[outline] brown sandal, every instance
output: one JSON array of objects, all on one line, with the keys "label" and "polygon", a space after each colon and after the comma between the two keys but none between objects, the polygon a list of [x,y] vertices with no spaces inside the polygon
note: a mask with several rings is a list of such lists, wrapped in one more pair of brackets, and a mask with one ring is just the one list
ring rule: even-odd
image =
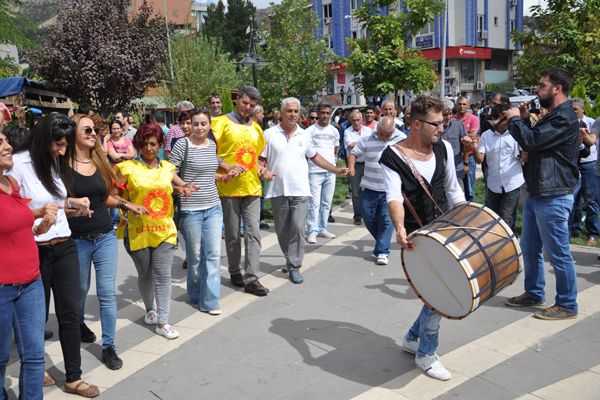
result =
[{"label": "brown sandal", "polygon": [[[92,398],[96,397],[100,394],[100,390],[97,386],[88,384],[82,380],[73,388],[69,387],[65,382],[64,387],[64,392],[71,394],[75,394],[87,398]],[[85,388],[80,388],[82,384],[88,386]]]},{"label": "brown sandal", "polygon": [[43,386],[46,387],[54,386],[56,383],[54,379],[45,371],[44,373],[44,377]]}]

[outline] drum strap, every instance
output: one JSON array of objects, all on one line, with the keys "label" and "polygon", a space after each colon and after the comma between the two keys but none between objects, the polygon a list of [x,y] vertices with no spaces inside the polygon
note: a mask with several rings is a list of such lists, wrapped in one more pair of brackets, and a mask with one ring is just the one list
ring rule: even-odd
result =
[{"label": "drum strap", "polygon": [[[405,164],[409,167],[411,171],[434,205],[441,214],[444,214],[444,212],[438,205],[434,199],[422,176],[405,152],[404,148],[397,143],[393,146],[399,151],[401,157]],[[413,214],[414,210],[410,204],[409,209],[414,218],[416,214]],[[416,219],[418,223],[422,226],[417,216]],[[406,202],[407,196],[403,194],[404,198]]]}]

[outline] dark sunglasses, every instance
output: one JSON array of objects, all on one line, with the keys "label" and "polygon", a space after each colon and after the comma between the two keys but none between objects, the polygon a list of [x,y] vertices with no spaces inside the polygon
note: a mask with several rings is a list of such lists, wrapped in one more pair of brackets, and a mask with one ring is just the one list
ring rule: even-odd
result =
[{"label": "dark sunglasses", "polygon": [[319,117],[310,116],[309,119],[314,120],[318,120]]},{"label": "dark sunglasses", "polygon": [[83,132],[88,135],[91,135],[92,133],[93,132],[98,133],[99,131],[99,129],[97,128],[85,127],[84,129],[83,127]]}]

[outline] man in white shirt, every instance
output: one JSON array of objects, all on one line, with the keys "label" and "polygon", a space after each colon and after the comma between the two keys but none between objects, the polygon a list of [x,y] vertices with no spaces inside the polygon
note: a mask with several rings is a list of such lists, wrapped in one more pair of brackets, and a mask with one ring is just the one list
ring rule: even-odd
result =
[{"label": "man in white shirt", "polygon": [[[418,218],[423,224],[427,224],[438,216],[438,211],[421,186],[409,167],[400,156],[402,152],[412,162],[424,180],[430,183],[432,196],[441,207],[446,204],[453,205],[466,200],[457,180],[452,148],[448,142],[441,140],[443,125],[442,111],[444,107],[440,99],[428,96],[418,96],[411,104],[411,133],[406,140],[385,149],[380,162],[383,167],[385,192],[391,218],[396,229],[396,239],[406,252],[414,249],[414,243],[408,239],[408,234],[420,227],[415,216],[405,212],[404,193],[414,209]],[[436,352],[438,344],[441,316],[424,305],[420,314],[406,335],[402,344],[404,350],[415,355],[415,363],[428,376],[441,380],[451,379],[451,373],[445,369]]]},{"label": "man in white shirt", "polygon": [[[367,137],[371,135],[372,130],[363,125],[362,115],[359,110],[354,110],[350,115],[351,126],[344,131],[344,141],[347,156],[349,156],[351,151],[362,137]],[[350,187],[352,192],[353,218],[355,225],[361,225],[362,219],[360,209],[360,183],[364,173],[365,159],[364,155],[356,158],[356,162],[354,167],[355,171],[354,175],[350,177]]]},{"label": "man in white shirt", "polygon": [[[308,231],[308,235],[307,242],[314,245],[317,241],[317,236],[323,238],[332,239],[337,236],[327,230],[328,218],[332,203],[335,188],[336,178],[335,174],[317,166],[314,162],[309,161],[309,180],[311,195],[309,202],[308,217],[307,221]],[[322,102],[317,105],[317,112],[318,120],[306,129],[306,134],[313,148],[332,165],[336,164],[337,147],[339,142],[339,132],[335,127],[329,124],[332,108],[330,104],[326,102]]]},{"label": "man in white shirt", "polygon": [[581,234],[581,222],[583,210],[586,210],[585,224],[587,232],[587,245],[591,246],[595,246],[600,232],[600,224],[598,220],[599,206],[597,196],[598,187],[596,187],[595,170],[597,157],[596,142],[597,138],[595,134],[590,131],[595,120],[589,117],[584,114],[585,110],[585,104],[582,98],[574,98],[572,106],[580,122],[580,128],[586,128],[579,131],[584,144],[590,148],[590,155],[580,159],[579,164],[580,177],[573,194],[574,198],[574,202],[573,209],[570,216],[570,231],[572,236],[577,236]]},{"label": "man in white shirt", "polygon": [[518,144],[508,131],[508,122],[502,113],[509,109],[508,105],[500,104],[493,107],[488,119],[492,128],[483,132],[480,139],[475,138],[475,144],[472,148],[475,160],[479,164],[486,160],[488,167],[485,202],[487,206],[497,213],[514,231],[516,223],[516,213],[521,187],[524,183],[524,178],[522,169],[520,148]]},{"label": "man in white shirt", "polygon": [[300,100],[290,97],[282,100],[281,111],[281,120],[279,124],[268,129],[264,133],[266,145],[261,157],[261,164],[267,168],[263,173],[263,177],[270,181],[268,185],[266,197],[271,199],[275,227],[279,245],[286,259],[286,265],[282,270],[288,272],[290,280],[297,285],[305,280],[299,271],[303,262],[305,243],[305,228],[308,206],[308,200],[311,195],[308,179],[309,175],[308,158],[318,166],[332,173],[343,175],[347,174],[347,168],[339,168],[329,162],[314,149],[304,130],[298,126],[298,122],[300,110]]}]

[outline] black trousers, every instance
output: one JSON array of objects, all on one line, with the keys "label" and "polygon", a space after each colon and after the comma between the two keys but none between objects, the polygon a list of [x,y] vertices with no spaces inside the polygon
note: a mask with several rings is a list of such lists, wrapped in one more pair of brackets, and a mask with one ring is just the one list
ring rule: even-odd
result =
[{"label": "black trousers", "polygon": [[66,382],[74,382],[81,379],[80,327],[79,322],[80,292],[80,273],[77,249],[74,240],[70,239],[64,242],[54,245],[38,246],[41,274],[44,287],[46,304],[46,319],[48,318],[50,295],[51,289],[54,298],[55,310],[57,316],[59,328],[59,337],[65,366]]}]

